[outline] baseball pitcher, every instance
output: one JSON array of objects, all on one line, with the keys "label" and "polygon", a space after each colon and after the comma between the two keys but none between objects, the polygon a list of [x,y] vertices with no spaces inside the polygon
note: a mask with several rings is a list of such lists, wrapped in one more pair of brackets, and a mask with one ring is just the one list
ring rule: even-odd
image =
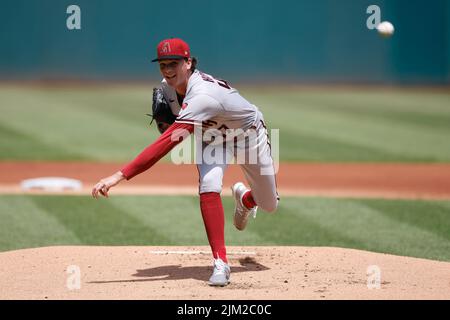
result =
[{"label": "baseball pitcher", "polygon": [[157,58],[152,61],[158,63],[163,80],[160,88],[154,89],[153,95],[152,116],[161,134],[158,139],[142,151],[136,158],[114,174],[99,181],[92,190],[93,197],[97,199],[99,194],[108,197],[108,190],[123,180],[129,180],[150,168],[178,144],[193,133],[200,147],[196,157],[196,162],[199,174],[199,187],[200,207],[208,239],[214,259],[214,269],[208,283],[213,286],[226,286],[230,280],[230,268],[228,264],[224,235],[224,211],[221,198],[222,182],[227,166],[237,161],[244,173],[250,189],[240,182],[233,185],[232,192],[235,201],[234,224],[238,230],[244,230],[250,216],[256,217],[257,208],[272,213],[276,211],[279,200],[276,185],[276,178],[267,131],[262,114],[256,107],[241,96],[238,91],[223,80],[217,79],[196,69],[197,60],[191,56],[188,44],[181,39],[171,38],[160,42],[157,47]]}]

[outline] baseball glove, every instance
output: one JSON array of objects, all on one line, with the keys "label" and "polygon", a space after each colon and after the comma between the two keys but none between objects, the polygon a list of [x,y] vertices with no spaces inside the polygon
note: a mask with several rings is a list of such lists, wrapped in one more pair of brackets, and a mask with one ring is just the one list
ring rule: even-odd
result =
[{"label": "baseball glove", "polygon": [[153,91],[152,110],[153,114],[146,114],[152,118],[150,125],[152,124],[154,120],[156,121],[158,130],[162,134],[169,126],[175,122],[176,116],[172,112],[170,106],[164,97],[162,88],[154,88]]}]

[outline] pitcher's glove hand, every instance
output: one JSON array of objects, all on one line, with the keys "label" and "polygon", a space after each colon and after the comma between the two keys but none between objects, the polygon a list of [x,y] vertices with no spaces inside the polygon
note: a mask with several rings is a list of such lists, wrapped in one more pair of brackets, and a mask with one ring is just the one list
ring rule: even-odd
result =
[{"label": "pitcher's glove hand", "polygon": [[151,125],[155,119],[158,129],[161,134],[172,124],[175,122],[176,116],[172,112],[170,106],[164,97],[162,88],[153,88],[152,114],[146,114],[152,118],[150,125]]}]

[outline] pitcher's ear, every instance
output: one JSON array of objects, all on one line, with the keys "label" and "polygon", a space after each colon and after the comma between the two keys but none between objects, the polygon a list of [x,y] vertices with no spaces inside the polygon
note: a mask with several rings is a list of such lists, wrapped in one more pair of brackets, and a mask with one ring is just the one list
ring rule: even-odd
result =
[{"label": "pitcher's ear", "polygon": [[193,57],[190,58],[191,62],[191,66],[190,69],[192,72],[196,70],[197,64],[197,58]]}]

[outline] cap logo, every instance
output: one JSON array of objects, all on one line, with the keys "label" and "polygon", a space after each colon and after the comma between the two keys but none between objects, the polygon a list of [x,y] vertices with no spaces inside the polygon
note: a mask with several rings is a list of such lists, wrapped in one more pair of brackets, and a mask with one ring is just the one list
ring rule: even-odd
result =
[{"label": "cap logo", "polygon": [[157,58],[152,60],[152,62],[160,61],[166,59],[175,59],[190,58],[190,49],[188,44],[181,39],[175,38],[170,39],[166,39],[161,41],[157,46],[156,50]]},{"label": "cap logo", "polygon": [[162,47],[161,49],[161,53],[165,54],[171,52],[170,42],[169,44],[169,42],[165,42]]}]

